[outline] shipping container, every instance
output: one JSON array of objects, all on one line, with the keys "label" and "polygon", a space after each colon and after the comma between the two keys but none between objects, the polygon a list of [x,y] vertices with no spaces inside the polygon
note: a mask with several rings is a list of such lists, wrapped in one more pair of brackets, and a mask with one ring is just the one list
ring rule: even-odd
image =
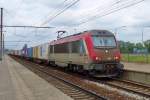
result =
[{"label": "shipping container", "polygon": [[48,58],[48,43],[43,44],[38,46],[39,52],[38,51],[39,55],[38,53],[39,57],[38,55],[39,59],[47,60]]},{"label": "shipping container", "polygon": [[38,51],[39,52],[38,46],[34,47],[33,48],[33,58],[37,58],[38,60],[39,56],[38,53],[39,55]]},{"label": "shipping container", "polygon": [[31,47],[32,48],[28,48],[27,51],[27,57],[32,58],[33,56],[33,48]]},{"label": "shipping container", "polygon": [[18,55],[21,56],[22,55],[22,51],[20,50],[18,50]]},{"label": "shipping container", "polygon": [[15,50],[15,55],[18,55],[18,50]]}]

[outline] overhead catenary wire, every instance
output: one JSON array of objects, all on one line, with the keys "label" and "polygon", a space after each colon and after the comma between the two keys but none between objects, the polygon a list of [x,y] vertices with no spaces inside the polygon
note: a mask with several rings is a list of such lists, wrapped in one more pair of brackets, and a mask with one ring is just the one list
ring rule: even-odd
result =
[{"label": "overhead catenary wire", "polygon": [[131,3],[131,0],[120,0],[116,2],[115,2],[107,7],[107,8],[102,7],[100,6],[95,8],[97,9],[92,9],[97,12],[97,13],[91,16],[89,15],[93,13],[94,12],[89,12],[88,10],[88,15],[87,13],[88,17],[84,17],[86,16],[84,12],[84,15],[82,17],[82,19],[79,19],[77,24],[73,24],[72,26],[74,26],[72,27],[80,25],[81,23],[88,20],[92,18],[95,19],[93,18],[97,16],[100,15],[98,16],[103,15],[111,11],[116,9],[117,7],[117,9],[123,6],[128,3]]},{"label": "overhead catenary wire", "polygon": [[[12,27],[11,28],[13,27],[14,28],[54,28],[52,27],[45,27],[31,26],[20,26],[8,25],[3,26],[8,28]],[[80,0],[75,1],[76,0],[72,0],[74,1],[76,2],[69,3],[68,6],[67,5],[65,9],[64,9],[55,16],[55,17],[62,13],[66,10],[70,8],[72,6],[78,1]],[[6,9],[6,11],[9,15],[13,16],[15,15],[13,15],[8,11]],[[15,35],[23,38],[25,36],[20,35],[16,35],[18,34]],[[64,3],[69,0],[63,0],[65,1],[61,3]],[[18,46],[21,40],[19,41],[18,42],[17,46]],[[15,33],[16,33],[16,32],[15,31]]]},{"label": "overhead catenary wire", "polygon": [[21,28],[54,28],[56,27],[52,27],[46,26],[44,27],[40,26],[34,26],[22,25],[3,25],[3,27],[7,27],[12,28],[12,27]]},{"label": "overhead catenary wire", "polygon": [[77,23],[77,27],[79,25],[81,25],[90,21],[95,20],[99,18],[103,17],[116,12],[121,10],[135,5],[144,1],[146,0],[134,0],[134,2],[131,2],[131,3],[127,5],[123,5],[119,8],[115,9],[111,9],[110,11],[103,13],[105,14],[100,14],[94,15],[94,16],[90,18],[85,21],[81,22],[78,24]]},{"label": "overhead catenary wire", "polygon": [[75,0],[75,1],[66,6],[66,7],[56,14],[47,20],[42,23],[41,25],[44,25],[48,23],[54,19],[58,16],[65,12],[66,11],[73,6],[81,0]]},{"label": "overhead catenary wire", "polygon": [[[24,29],[23,33],[24,31],[25,33],[25,29],[29,28],[27,29],[37,29],[35,30],[40,29],[52,29],[56,27],[54,27],[46,26],[48,27],[44,26],[46,27],[34,26],[20,25],[21,26],[17,25],[18,26],[14,25],[3,25],[3,27],[10,28],[14,28],[14,32],[15,34],[14,35],[18,37],[23,38],[15,42],[12,42],[16,44],[17,45],[13,47],[17,48],[21,46],[19,45],[22,45],[22,43],[27,43],[27,40],[26,42],[22,42],[23,40],[23,39],[27,39],[28,37],[26,34],[25,36],[26,32],[24,35],[16,34],[17,32],[16,28],[17,28],[21,29],[19,28]],[[7,44],[9,43],[11,42],[7,42]],[[31,40],[30,43],[32,42]],[[32,33],[31,31],[30,33]],[[31,39],[33,39],[32,37]],[[22,33],[23,32],[21,32],[21,33]],[[40,35],[40,37],[41,37],[41,36]],[[38,38],[38,40],[39,40],[39,39]],[[24,40],[24,41],[25,41],[26,40]]]},{"label": "overhead catenary wire", "polygon": [[32,42],[30,41],[4,41],[7,42]]},{"label": "overhead catenary wire", "polygon": [[[95,8],[90,10],[91,11],[88,11],[82,12],[82,14],[78,16],[82,16],[84,17],[83,18],[79,20],[82,20],[86,19],[84,16],[88,16],[92,13],[102,11],[105,12],[107,9],[108,11],[108,7],[110,9],[118,4],[128,1],[129,0],[121,0],[117,1],[107,6],[107,8],[102,7],[104,6],[99,6]],[[86,15],[84,14],[87,12],[88,12]],[[99,10],[100,11],[98,11],[98,10]]]},{"label": "overhead catenary wire", "polygon": [[[44,18],[43,16],[43,20],[46,20],[44,19],[48,17],[47,16],[49,17],[53,15],[53,12],[55,14],[57,10],[58,9],[54,9],[54,10],[49,11],[48,15],[45,16]],[[64,6],[64,4],[69,0],[65,0],[58,4],[59,8],[60,6]],[[35,25],[37,24],[39,23],[35,23]],[[42,22],[41,21],[41,23],[42,23]]]}]

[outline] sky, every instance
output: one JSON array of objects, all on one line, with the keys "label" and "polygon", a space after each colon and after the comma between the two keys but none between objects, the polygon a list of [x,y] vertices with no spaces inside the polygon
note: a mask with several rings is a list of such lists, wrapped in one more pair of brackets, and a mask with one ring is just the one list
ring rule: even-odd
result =
[{"label": "sky", "polygon": [[[135,42],[142,42],[142,32],[144,33],[143,39],[146,40],[150,39],[150,32],[149,34],[150,27],[145,27],[150,25],[150,0],[78,0],[35,0],[0,0],[0,7],[4,7],[4,25],[24,25],[45,26],[49,26],[54,28],[46,29],[23,28],[4,28],[5,38],[5,44],[7,48],[12,49],[21,49],[25,42],[29,46],[33,46],[37,45],[54,40],[57,36],[57,31],[62,30],[68,31],[64,36],[65,36],[92,29],[105,29],[117,33],[116,38],[119,40]],[[57,14],[71,3],[76,2],[74,1],[78,1],[77,3],[56,17],[52,17]],[[141,2],[128,8],[121,9],[121,7],[131,4],[137,2]],[[119,9],[120,7],[121,10],[111,13],[109,12]],[[55,18],[51,20],[51,18]]]}]

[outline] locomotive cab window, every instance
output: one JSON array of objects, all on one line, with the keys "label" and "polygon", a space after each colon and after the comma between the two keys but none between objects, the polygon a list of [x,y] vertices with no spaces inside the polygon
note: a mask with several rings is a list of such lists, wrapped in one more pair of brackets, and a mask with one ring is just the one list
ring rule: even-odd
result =
[{"label": "locomotive cab window", "polygon": [[80,44],[79,51],[80,54],[85,54],[85,49],[84,44],[82,40],[80,40]]},{"label": "locomotive cab window", "polygon": [[77,40],[79,41],[73,41],[72,44],[72,53],[77,53],[84,54],[85,52],[85,50],[84,45],[82,40]]},{"label": "locomotive cab window", "polygon": [[116,47],[116,42],[114,36],[93,36],[92,39],[93,37],[93,41],[94,47],[101,47],[99,48],[104,47]]}]

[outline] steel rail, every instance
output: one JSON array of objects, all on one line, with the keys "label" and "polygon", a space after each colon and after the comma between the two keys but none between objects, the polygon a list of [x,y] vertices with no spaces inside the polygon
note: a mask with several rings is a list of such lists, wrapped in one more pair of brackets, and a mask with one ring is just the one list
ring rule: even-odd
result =
[{"label": "steel rail", "polygon": [[[93,96],[98,99],[95,100],[106,100],[108,99],[104,97],[95,93],[95,92],[85,89],[78,85],[64,79],[59,77],[56,75],[54,75],[50,73],[46,70],[45,70],[40,67],[39,67],[35,68],[35,69],[40,71],[52,77],[65,83],[73,87],[79,89],[77,90],[81,90],[92,96]],[[28,66],[28,68],[30,64],[30,67],[33,67],[31,66],[32,62],[28,62],[30,63]],[[34,62],[33,64],[35,64]],[[38,65],[37,63],[36,65]],[[18,61],[18,60],[17,59],[17,61]]]},{"label": "steel rail", "polygon": [[115,87],[128,91],[141,95],[149,98],[150,96],[150,86],[149,86],[135,82],[128,81],[126,80],[121,80],[116,78],[112,78],[111,77],[112,81],[109,81],[105,82],[105,84]]},{"label": "steel rail", "polygon": [[[150,97],[150,92],[149,89],[150,89],[150,86],[144,85],[139,83],[135,83],[130,81],[127,81],[127,80],[120,80],[120,79],[116,79],[116,78],[110,78],[111,80],[107,80],[107,81],[106,80],[104,81],[104,80],[99,80],[97,78],[96,79],[95,78],[91,78],[89,79],[87,77],[86,78],[85,77],[83,79],[87,79],[87,80],[93,81],[98,83],[102,83],[106,85],[108,85],[114,87],[115,88],[121,89],[127,91],[127,92],[131,92],[149,98]],[[52,76],[59,79],[58,79],[63,81],[67,83],[70,83],[70,82],[61,78],[51,74],[51,76]],[[122,82],[124,84],[124,86],[119,83],[118,84],[113,84],[113,81]],[[87,91],[88,93],[92,93],[93,95],[98,95],[94,92],[85,89],[85,91]],[[80,86],[73,83],[71,83],[74,86],[78,87],[78,88],[83,88]],[[149,92],[144,92],[144,89]],[[34,64],[41,66],[38,64],[35,63]],[[46,72],[47,74],[50,74],[50,73]],[[142,91],[141,88],[144,88]],[[102,98],[106,99],[105,97]],[[30,63],[33,63],[33,62],[30,62]],[[141,91],[138,91],[138,90],[141,90]],[[137,86],[139,86],[138,88]],[[126,86],[129,86],[129,87]],[[131,88],[128,88],[131,87]],[[133,88],[132,87],[133,87]],[[101,96],[100,97],[101,97]]]}]

